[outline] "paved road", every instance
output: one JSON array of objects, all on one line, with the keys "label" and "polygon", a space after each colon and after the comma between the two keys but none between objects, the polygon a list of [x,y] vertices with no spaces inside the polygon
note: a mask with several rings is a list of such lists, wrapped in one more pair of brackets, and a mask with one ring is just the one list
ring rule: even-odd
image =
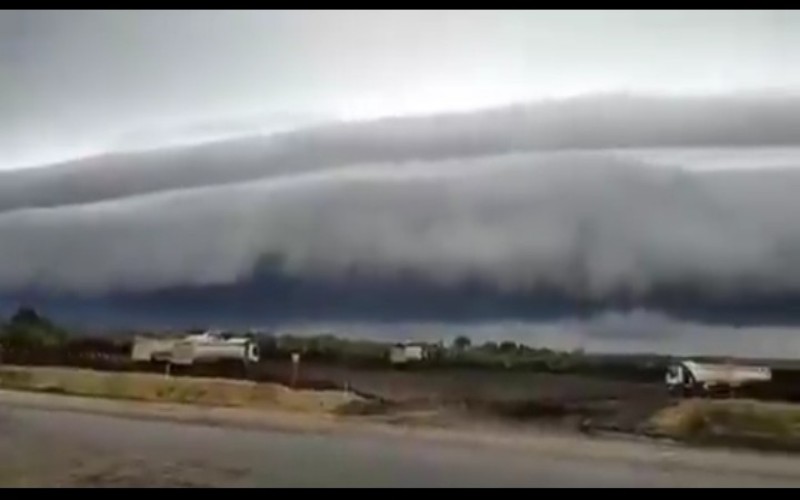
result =
[{"label": "paved road", "polygon": [[[507,486],[641,487],[700,486],[800,486],[800,460],[794,458],[686,450],[630,442],[626,457],[605,458],[597,454],[598,443],[587,442],[584,455],[580,438],[565,439],[565,445],[575,448],[566,454],[541,449],[487,444],[469,440],[442,440],[408,434],[271,431],[141,419],[4,405],[0,400],[0,484],[27,486],[284,486],[335,487],[358,486],[468,486],[472,487]],[[695,461],[682,461],[684,452]],[[706,462],[708,467],[699,468],[694,464]]]}]

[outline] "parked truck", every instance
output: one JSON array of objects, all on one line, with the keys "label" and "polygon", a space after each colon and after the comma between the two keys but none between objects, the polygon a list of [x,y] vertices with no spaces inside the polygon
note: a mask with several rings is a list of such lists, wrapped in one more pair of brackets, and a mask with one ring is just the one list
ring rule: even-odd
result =
[{"label": "parked truck", "polygon": [[259,361],[258,345],[251,339],[246,337],[227,337],[211,332],[207,332],[199,335],[193,335],[179,341],[173,347],[171,363],[179,365],[188,365],[198,363],[208,363],[231,360],[240,361],[247,363],[255,363]]},{"label": "parked truck", "polygon": [[134,341],[132,352],[132,359],[136,362],[166,362],[171,364],[185,366],[206,363],[229,361],[239,361],[246,364],[259,362],[259,353],[257,344],[252,338],[229,335],[215,331],[208,331],[201,334],[193,335],[177,338],[159,338],[137,337]]},{"label": "parked truck", "polygon": [[700,395],[711,395],[719,393],[730,393],[757,385],[770,382],[772,378],[772,371],[769,367],[759,366],[739,365],[723,363],[702,363],[690,360],[682,360],[671,364],[668,368],[665,378],[668,389],[672,394],[685,396]]}]

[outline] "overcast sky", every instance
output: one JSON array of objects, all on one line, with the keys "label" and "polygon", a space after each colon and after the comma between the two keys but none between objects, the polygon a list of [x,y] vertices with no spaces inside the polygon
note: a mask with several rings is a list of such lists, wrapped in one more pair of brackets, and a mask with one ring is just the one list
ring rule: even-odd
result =
[{"label": "overcast sky", "polygon": [[[131,292],[141,298],[176,288],[243,290],[272,270],[284,278],[307,283],[313,300],[318,285],[334,281],[358,298],[355,277],[395,289],[410,275],[424,277],[420,290],[457,294],[464,283],[479,283],[491,291],[478,309],[553,289],[575,300],[611,304],[620,297],[656,311],[615,316],[574,328],[557,327],[561,344],[569,345],[582,335],[604,343],[613,333],[632,350],[663,343],[662,350],[697,349],[758,353],[765,344],[778,353],[800,346],[789,330],[690,327],[659,315],[672,314],[658,294],[672,289],[702,305],[764,304],[761,309],[794,311],[800,288],[800,146],[800,12],[281,12],[0,12],[0,171],[0,214],[0,306],[13,304],[30,290],[89,301]],[[159,151],[137,150],[278,131],[270,136]],[[51,168],[15,169],[112,151]],[[150,320],[169,305],[158,301],[143,314]],[[76,301],[63,310],[86,314]],[[306,300],[290,286],[289,300]]]},{"label": "overcast sky", "polygon": [[322,120],[467,109],[546,97],[609,91],[710,94],[769,89],[796,92],[800,86],[800,13],[747,11],[735,12],[273,12],[5,12],[0,13],[0,169],[24,166],[126,145],[127,140],[138,146],[164,139],[153,130],[165,130],[178,135],[183,126],[221,122],[236,130],[284,128]]}]

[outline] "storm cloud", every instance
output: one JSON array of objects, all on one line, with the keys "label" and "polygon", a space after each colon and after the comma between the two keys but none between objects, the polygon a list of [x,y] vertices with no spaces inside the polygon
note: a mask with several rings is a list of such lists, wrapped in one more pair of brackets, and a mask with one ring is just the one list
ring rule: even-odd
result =
[{"label": "storm cloud", "polygon": [[266,261],[285,275],[308,279],[348,279],[354,275],[389,281],[411,273],[439,287],[457,287],[466,282],[482,283],[502,293],[523,293],[547,288],[577,299],[601,300],[612,295],[643,299],[665,288],[684,287],[706,297],[724,297],[747,293],[792,293],[800,291],[800,227],[793,220],[800,207],[800,170],[784,169],[700,172],[644,163],[614,152],[540,151],[459,158],[366,163],[265,177],[254,181],[171,190],[96,202],[49,207],[13,209],[0,213],[0,290],[38,289],[81,294],[156,290],[168,287],[226,285],[249,279]]},{"label": "storm cloud", "polygon": [[356,336],[429,339],[465,333],[477,339],[515,339],[570,349],[768,354],[789,352],[798,345],[792,330],[800,320],[800,135],[800,15],[786,11],[696,12],[455,12],[285,11],[231,12],[9,11],[0,13],[0,316],[25,303],[66,324],[99,327],[305,325],[337,325]]},{"label": "storm cloud", "polygon": [[152,151],[107,154],[46,168],[0,172],[0,210],[91,202],[152,192],[247,181],[370,163],[394,164],[394,169],[401,172],[410,161],[430,161],[430,169],[437,170],[437,161],[489,157],[513,153],[544,151],[622,148],[779,146],[800,144],[800,96],[775,95],[692,98],[645,97],[621,95],[593,96],[514,106],[468,113],[457,113],[322,125],[298,130],[224,140],[187,147],[175,147]]}]

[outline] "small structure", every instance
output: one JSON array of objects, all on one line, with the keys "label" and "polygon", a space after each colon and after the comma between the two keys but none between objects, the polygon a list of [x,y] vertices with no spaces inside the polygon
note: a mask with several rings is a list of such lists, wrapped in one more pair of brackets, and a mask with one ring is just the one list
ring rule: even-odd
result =
[{"label": "small structure", "polygon": [[389,357],[391,363],[395,365],[401,365],[416,361],[422,361],[426,355],[426,350],[424,344],[414,343],[399,343],[394,345],[390,348]]}]

